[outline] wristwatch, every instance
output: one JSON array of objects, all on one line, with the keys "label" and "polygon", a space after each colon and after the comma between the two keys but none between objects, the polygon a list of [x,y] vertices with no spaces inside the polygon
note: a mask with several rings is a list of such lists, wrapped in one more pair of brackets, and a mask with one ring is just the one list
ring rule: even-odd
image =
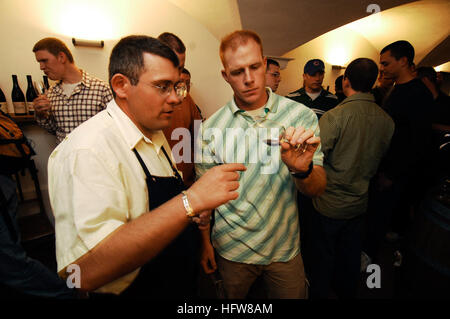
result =
[{"label": "wristwatch", "polygon": [[302,173],[298,172],[294,172],[292,171],[290,172],[292,176],[298,179],[306,179],[311,173],[313,169],[313,165],[312,160],[310,163],[307,171]]}]

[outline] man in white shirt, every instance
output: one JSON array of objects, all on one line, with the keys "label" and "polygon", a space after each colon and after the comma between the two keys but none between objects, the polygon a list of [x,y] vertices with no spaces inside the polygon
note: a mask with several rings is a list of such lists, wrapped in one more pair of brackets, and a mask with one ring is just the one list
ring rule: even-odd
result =
[{"label": "man in white shirt", "polygon": [[[160,287],[161,281],[168,281],[181,275],[172,268],[177,260],[185,257],[183,242],[179,243],[193,216],[237,198],[239,170],[246,170],[242,164],[229,164],[212,169],[185,191],[179,174],[175,167],[169,146],[161,130],[169,125],[174,106],[179,103],[182,91],[179,87],[178,58],[172,50],[158,40],[147,36],[131,36],[121,39],[112,51],[109,66],[109,81],[114,93],[114,98],[104,110],[78,127],[55,149],[49,160],[49,188],[50,198],[55,217],[56,241],[56,253],[59,274],[64,277],[73,268],[80,278],[80,290],[128,296],[169,298],[166,287]],[[188,291],[190,287],[185,287],[185,282],[175,282],[175,286],[170,287],[172,293]]]}]

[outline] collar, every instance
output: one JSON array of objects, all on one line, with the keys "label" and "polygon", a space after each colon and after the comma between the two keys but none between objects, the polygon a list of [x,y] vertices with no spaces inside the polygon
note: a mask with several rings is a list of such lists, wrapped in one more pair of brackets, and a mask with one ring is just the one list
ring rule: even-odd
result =
[{"label": "collar", "polygon": [[[323,89],[323,87],[322,87],[319,95],[317,96],[327,96],[328,94],[332,94],[327,90]],[[298,90],[299,95],[300,94],[304,94],[307,95],[307,93],[304,87],[302,87],[302,88]]]},{"label": "collar", "polygon": [[[86,72],[81,69],[80,70],[82,74],[82,78],[80,84],[85,87],[90,88],[91,85],[91,81],[89,76]],[[63,80],[59,80],[55,87],[58,91],[62,92],[62,88],[61,86],[63,82],[61,81]],[[74,90],[72,94],[77,93],[82,90],[80,86],[77,86]]]},{"label": "collar", "polygon": [[375,102],[374,96],[370,93],[365,93],[359,92],[343,100],[340,104],[341,105],[348,103],[352,101],[364,101]]},{"label": "collar", "polygon": [[[266,91],[268,95],[268,99],[266,103],[262,108],[264,109],[265,114],[269,113],[269,112],[273,113],[277,113],[278,103],[274,103],[277,101],[276,94],[271,91],[270,87],[266,87]],[[228,105],[231,112],[235,115],[240,114],[245,112],[246,111],[240,108],[236,105],[234,97]]]},{"label": "collar", "polygon": [[298,92],[298,94],[306,94],[306,91],[304,87],[301,88],[295,92]]},{"label": "collar", "polygon": [[82,77],[81,84],[87,87],[88,89],[91,85],[91,81],[87,73],[81,69],[80,70],[82,74]]},{"label": "collar", "polygon": [[106,111],[113,119],[123,138],[127,144],[131,151],[133,149],[140,143],[143,142],[148,144],[152,144],[155,148],[158,155],[164,143],[165,139],[163,132],[160,130],[154,132],[150,138],[146,137],[138,128],[133,122],[123,111],[117,104],[113,98],[107,105]]}]

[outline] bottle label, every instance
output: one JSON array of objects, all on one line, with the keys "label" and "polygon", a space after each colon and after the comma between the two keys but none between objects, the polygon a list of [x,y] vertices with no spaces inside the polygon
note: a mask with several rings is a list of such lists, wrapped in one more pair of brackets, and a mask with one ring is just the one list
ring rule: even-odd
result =
[{"label": "bottle label", "polygon": [[13,102],[14,108],[15,113],[18,114],[25,114],[27,113],[26,109],[26,105],[25,102]]},{"label": "bottle label", "polygon": [[8,106],[6,102],[0,102],[0,108],[3,112],[7,114],[9,113]]}]

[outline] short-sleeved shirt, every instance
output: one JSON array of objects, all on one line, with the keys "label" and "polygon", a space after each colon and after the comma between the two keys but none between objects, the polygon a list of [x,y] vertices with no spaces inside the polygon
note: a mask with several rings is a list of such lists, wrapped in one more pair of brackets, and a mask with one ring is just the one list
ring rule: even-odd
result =
[{"label": "short-sleeved shirt", "polygon": [[[117,105],[113,99],[104,110],[79,126],[58,145],[49,158],[48,168],[50,201],[55,217],[56,249],[57,267],[59,272],[87,253],[118,227],[139,217],[149,209],[149,198],[144,172],[132,150],[136,148],[151,174],[157,176],[173,176],[173,171],[161,148],[164,147],[169,154],[170,148],[161,130],[157,131],[149,138],[145,137],[124,112]],[[137,274],[137,270],[102,287],[96,291],[107,293],[120,293],[133,281]]]},{"label": "short-sleeved shirt", "polygon": [[339,219],[347,219],[355,217],[366,212],[368,199],[368,189],[370,180],[374,175],[382,158],[388,149],[394,130],[394,123],[390,116],[377,105],[372,94],[368,93],[357,93],[344,100],[341,104],[324,114],[320,120],[322,150],[324,154],[324,168],[327,174],[327,185],[324,193],[320,196],[313,198],[313,203],[316,210],[328,217]]},{"label": "short-sleeved shirt", "polygon": [[[295,183],[286,165],[281,161],[279,146],[268,146],[264,141],[271,132],[266,131],[267,136],[261,131],[259,136],[254,129],[255,119],[246,112],[238,107],[233,99],[203,123],[197,139],[196,160],[196,170],[199,175],[203,174],[208,168],[225,163],[240,162],[248,168],[240,174],[239,198],[219,207],[215,211],[215,222],[212,232],[212,242],[217,251],[222,257],[235,262],[265,265],[275,262],[287,262],[299,253],[299,230]],[[286,128],[290,126],[297,127],[315,128],[318,124],[317,116],[308,107],[273,93],[268,89],[268,102],[260,109],[261,115],[281,124]],[[314,164],[322,165],[323,155],[319,147],[314,156]]]},{"label": "short-sleeved shirt", "polygon": [[312,100],[310,96],[306,93],[305,88],[300,88],[299,90],[289,93],[286,97],[291,99],[308,107],[312,109],[316,114],[319,119],[325,112],[331,109],[336,106],[339,102],[337,96],[333,95],[333,94],[326,90],[322,89],[318,97]]},{"label": "short-sleeved shirt", "polygon": [[62,82],[60,81],[49,89],[47,96],[50,102],[51,108],[51,112],[49,118],[41,118],[36,113],[36,120],[39,125],[48,130],[51,134],[56,134],[57,142],[60,143],[64,138],[68,134],[78,126],[85,121],[106,108],[107,103],[112,100],[113,96],[109,85],[101,80],[91,76],[81,69],[82,75],[82,81],[75,87],[70,96],[66,96],[62,87]]}]

